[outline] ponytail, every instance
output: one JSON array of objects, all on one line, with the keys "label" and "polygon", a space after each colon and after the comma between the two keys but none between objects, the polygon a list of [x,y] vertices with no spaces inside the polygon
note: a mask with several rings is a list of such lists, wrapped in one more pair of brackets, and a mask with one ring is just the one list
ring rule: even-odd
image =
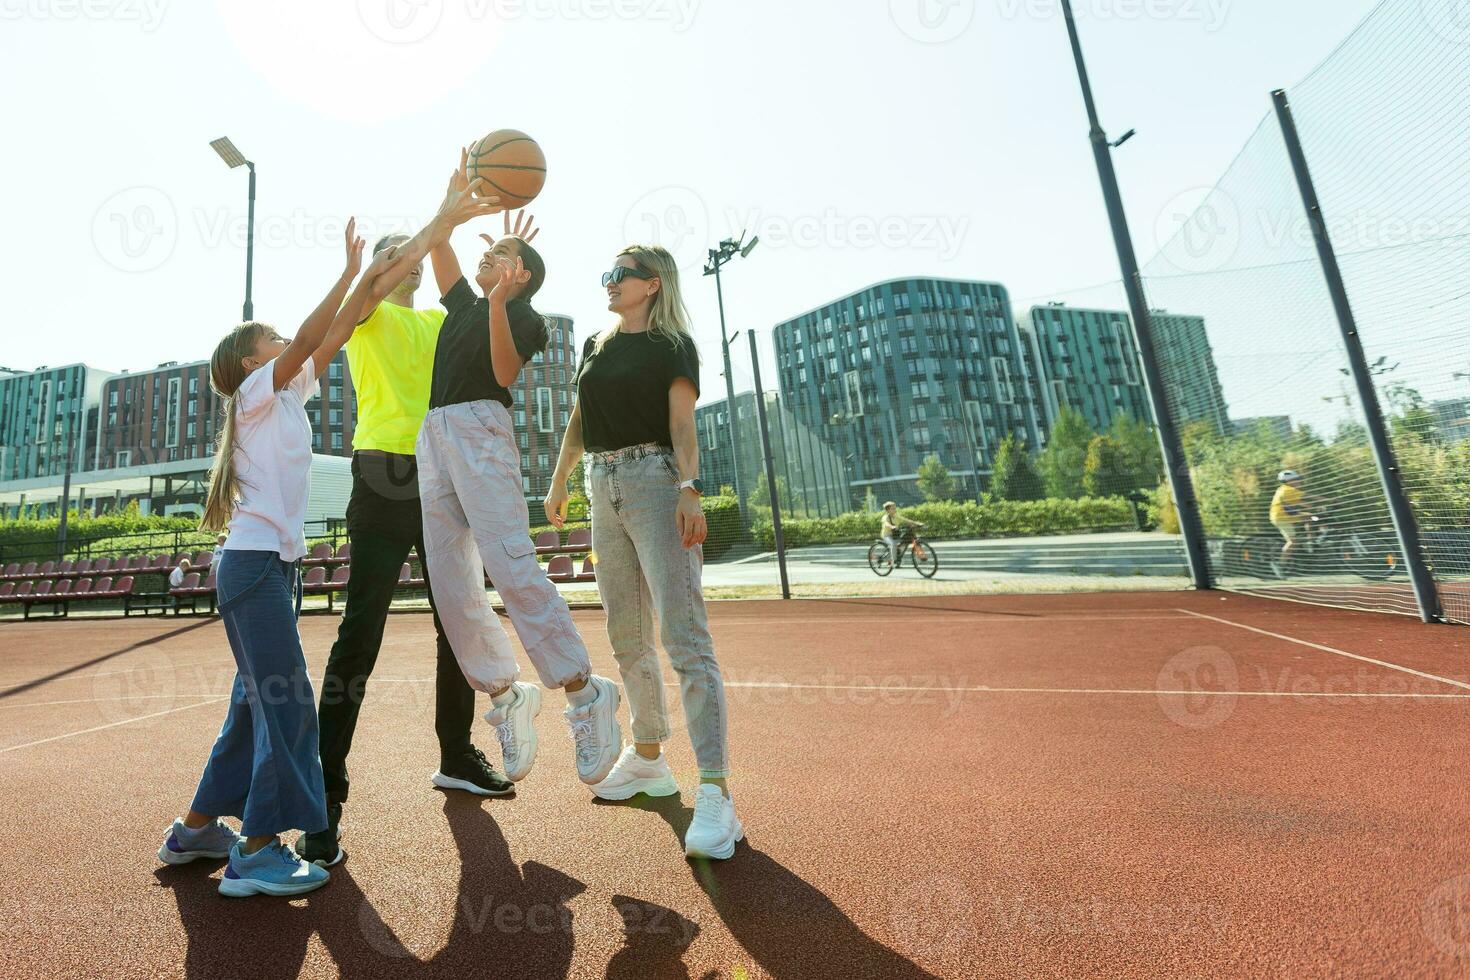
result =
[{"label": "ponytail", "polygon": [[211,386],[221,396],[223,407],[218,426],[218,439],[200,530],[212,532],[222,531],[228,526],[235,502],[240,497],[240,484],[234,465],[237,393],[249,373],[242,363],[244,358],[252,355],[260,335],[268,328],[262,323],[251,321],[239,324],[217,345],[211,360]]}]

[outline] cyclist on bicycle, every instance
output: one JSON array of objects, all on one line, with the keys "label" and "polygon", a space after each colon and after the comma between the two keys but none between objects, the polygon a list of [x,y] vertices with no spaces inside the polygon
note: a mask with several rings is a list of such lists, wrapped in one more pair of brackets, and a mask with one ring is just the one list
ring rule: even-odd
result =
[{"label": "cyclist on bicycle", "polygon": [[1281,552],[1282,568],[1288,568],[1303,537],[1305,524],[1316,519],[1309,509],[1309,499],[1302,488],[1303,479],[1298,472],[1287,469],[1278,474],[1278,487],[1272,499],[1269,514],[1270,521],[1286,540]]},{"label": "cyclist on bicycle", "polygon": [[908,528],[923,528],[923,524],[903,517],[898,514],[896,503],[889,501],[883,505],[882,530],[882,539],[888,544],[892,563],[897,566],[899,558],[899,548]]}]

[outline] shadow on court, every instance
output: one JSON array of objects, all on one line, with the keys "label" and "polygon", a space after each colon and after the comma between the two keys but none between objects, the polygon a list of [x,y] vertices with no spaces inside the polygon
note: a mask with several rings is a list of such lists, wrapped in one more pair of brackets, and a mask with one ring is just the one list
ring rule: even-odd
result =
[{"label": "shadow on court", "polygon": [[192,623],[144,640],[139,641],[121,649],[104,654],[84,662],[5,690],[0,691],[0,700],[26,692],[77,672],[134,651],[151,646],[211,624],[216,621],[211,618]]},{"label": "shadow on court", "polygon": [[[726,861],[693,860],[688,863],[697,883],[705,891],[729,932],[768,975],[779,980],[818,977],[930,978],[934,976],[900,954],[868,936],[820,890],[745,840],[738,844],[734,855]],[[680,845],[694,813],[678,796],[654,798],[639,795],[629,802],[599,805],[629,807],[656,813],[669,825]],[[667,950],[660,945],[628,943],[620,953],[626,963],[637,960],[651,968],[625,976],[664,976],[655,967],[667,961]]]}]

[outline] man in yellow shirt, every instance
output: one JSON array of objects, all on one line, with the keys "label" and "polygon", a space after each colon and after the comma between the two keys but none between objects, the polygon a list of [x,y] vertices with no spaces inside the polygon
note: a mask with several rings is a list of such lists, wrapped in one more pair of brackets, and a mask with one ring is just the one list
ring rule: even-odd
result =
[{"label": "man in yellow shirt", "polygon": [[[422,262],[360,323],[346,346],[348,364],[357,394],[358,415],[353,442],[353,484],[346,516],[351,548],[351,569],[343,618],[325,670],[319,706],[320,746],[329,816],[328,830],[299,838],[295,849],[306,859],[327,867],[342,859],[339,825],[349,786],[346,763],[367,683],[379,653],[391,601],[410,550],[416,547],[432,609],[434,601],[426,563],[414,444],[428,411],[435,348],[446,313],[440,308],[416,310],[412,301],[422,279]],[[435,610],[433,615],[437,646],[435,726],[440,746],[440,767],[430,778],[435,786],[490,796],[509,795],[515,786],[492,767],[470,740],[476,696],[460,668]],[[386,235],[373,249],[416,247],[418,239]]]},{"label": "man in yellow shirt", "polygon": [[1278,475],[1279,485],[1271,501],[1269,516],[1271,522],[1286,540],[1281,553],[1281,566],[1283,570],[1289,569],[1306,523],[1314,519],[1308,508],[1307,496],[1302,489],[1302,477],[1295,470],[1283,470]]}]

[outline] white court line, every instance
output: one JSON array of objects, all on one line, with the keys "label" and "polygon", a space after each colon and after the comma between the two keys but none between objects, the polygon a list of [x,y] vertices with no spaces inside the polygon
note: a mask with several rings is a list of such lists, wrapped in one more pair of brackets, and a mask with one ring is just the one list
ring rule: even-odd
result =
[{"label": "white court line", "polygon": [[1470,691],[1470,684],[1385,661],[1352,653],[1328,646],[1213,616],[1184,609],[1178,610],[1198,618],[1230,626],[1347,658],[1401,672]]},{"label": "white court line", "polygon": [[0,703],[0,710],[15,708],[85,704],[101,702],[154,699],[170,699],[174,700],[191,698],[229,697],[228,693],[221,695],[213,695],[201,693],[193,694],[150,694],[72,699],[35,702]]},{"label": "white court line", "polygon": [[[1113,689],[975,686],[805,684],[788,682],[727,681],[723,685],[728,688],[765,689],[793,689],[867,691],[908,691],[946,693],[1172,696],[1210,696],[1393,699],[1470,700],[1470,693],[1358,692],[1234,691],[1170,690],[1156,689]],[[373,678],[372,683],[401,684],[426,684],[436,680],[431,675],[420,678]],[[678,681],[664,681],[664,687],[678,688]]]},{"label": "white court line", "polygon": [[[35,685],[40,686],[69,681],[86,680],[120,674],[128,674],[159,669],[166,665],[150,664],[136,667],[94,672],[78,671],[66,676],[53,678],[42,682],[38,685],[35,680],[0,688],[0,693]],[[225,669],[225,663],[215,660],[185,664],[169,665],[176,670],[209,665],[218,663]],[[233,674],[235,669],[233,660],[229,660],[227,669]]]},{"label": "white court line", "polygon": [[[957,614],[942,614],[926,617],[923,624],[925,628],[950,623],[969,625],[977,623],[1010,623],[1018,625],[1037,625],[1055,622],[1123,622],[1167,620],[1178,621],[1186,618],[1173,613],[1165,615],[1134,615],[1130,614],[1100,615],[1022,616],[999,614],[979,615]],[[713,619],[710,624],[713,629],[735,626],[758,626],[766,628],[788,624],[800,626],[809,624],[842,625],[876,624],[907,628],[909,624],[891,617],[863,615],[858,617],[781,619]]]},{"label": "white court line", "polygon": [[125,720],[45,738],[0,749],[0,754],[11,752],[52,742],[108,729],[174,713],[205,705],[228,701],[229,697],[220,697]]}]

